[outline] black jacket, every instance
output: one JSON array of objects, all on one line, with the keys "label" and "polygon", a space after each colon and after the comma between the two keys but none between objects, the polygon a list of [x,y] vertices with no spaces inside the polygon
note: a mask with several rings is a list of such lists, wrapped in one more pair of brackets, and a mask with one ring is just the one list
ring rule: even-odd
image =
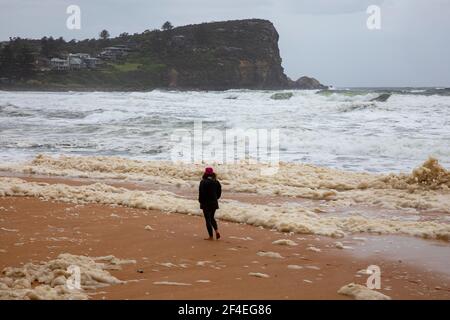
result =
[{"label": "black jacket", "polygon": [[218,204],[218,200],[221,196],[221,185],[219,181],[211,178],[207,178],[201,180],[199,187],[199,199],[201,209],[217,209],[219,208]]}]

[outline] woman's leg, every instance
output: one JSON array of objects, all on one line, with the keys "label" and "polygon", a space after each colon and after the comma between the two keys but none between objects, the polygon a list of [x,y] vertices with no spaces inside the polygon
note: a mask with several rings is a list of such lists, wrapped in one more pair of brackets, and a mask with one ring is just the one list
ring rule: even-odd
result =
[{"label": "woman's leg", "polygon": [[214,209],[213,211],[212,209],[211,216],[211,224],[214,229],[216,233],[216,238],[217,240],[220,239],[221,236],[219,232],[217,223],[214,216],[215,214],[216,209]]},{"label": "woman's leg", "polygon": [[216,209],[212,209],[214,210],[211,210],[211,213],[210,218],[211,224],[215,231],[216,230],[218,229],[217,223],[214,216],[215,214]]},{"label": "woman's leg", "polygon": [[211,239],[213,238],[212,221],[211,222],[212,215],[210,210],[208,209],[203,209],[203,212],[206,224],[207,232],[208,230],[209,238]]}]

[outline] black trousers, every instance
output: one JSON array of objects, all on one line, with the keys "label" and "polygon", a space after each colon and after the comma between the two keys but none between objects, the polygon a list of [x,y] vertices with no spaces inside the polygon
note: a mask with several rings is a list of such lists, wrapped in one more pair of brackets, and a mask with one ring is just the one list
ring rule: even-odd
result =
[{"label": "black trousers", "polygon": [[218,229],[217,223],[214,217],[216,209],[206,208],[207,209],[203,209],[203,212],[209,236],[212,237],[213,237],[213,229],[216,230]]}]

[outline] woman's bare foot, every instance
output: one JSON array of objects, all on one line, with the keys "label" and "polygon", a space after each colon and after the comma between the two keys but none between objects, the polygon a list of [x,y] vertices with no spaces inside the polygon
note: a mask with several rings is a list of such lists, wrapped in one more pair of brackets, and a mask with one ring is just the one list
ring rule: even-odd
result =
[{"label": "woman's bare foot", "polygon": [[207,237],[209,238],[204,238],[204,240],[209,240],[209,241],[213,240],[213,237]]},{"label": "woman's bare foot", "polygon": [[221,237],[220,233],[217,231],[216,232],[216,238],[218,241]]}]

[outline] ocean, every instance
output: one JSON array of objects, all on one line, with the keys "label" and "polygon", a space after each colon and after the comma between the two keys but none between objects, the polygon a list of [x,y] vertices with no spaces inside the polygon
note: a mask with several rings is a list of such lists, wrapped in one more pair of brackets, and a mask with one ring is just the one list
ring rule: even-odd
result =
[{"label": "ocean", "polygon": [[[15,162],[34,158],[38,154],[94,155],[113,156],[144,160],[170,160],[173,143],[170,138],[176,129],[192,130],[195,121],[201,121],[204,129],[216,129],[226,131],[256,129],[279,130],[279,157],[281,161],[304,163],[352,171],[387,172],[408,172],[425,161],[430,156],[437,158],[446,167],[450,167],[450,89],[438,88],[379,89],[365,88],[361,89],[341,89],[326,91],[293,91],[293,97],[288,100],[275,100],[270,98],[276,91],[242,90],[231,90],[220,92],[182,91],[120,92],[22,92],[0,91],[0,162]],[[370,101],[386,92],[392,95],[386,102]]]}]

